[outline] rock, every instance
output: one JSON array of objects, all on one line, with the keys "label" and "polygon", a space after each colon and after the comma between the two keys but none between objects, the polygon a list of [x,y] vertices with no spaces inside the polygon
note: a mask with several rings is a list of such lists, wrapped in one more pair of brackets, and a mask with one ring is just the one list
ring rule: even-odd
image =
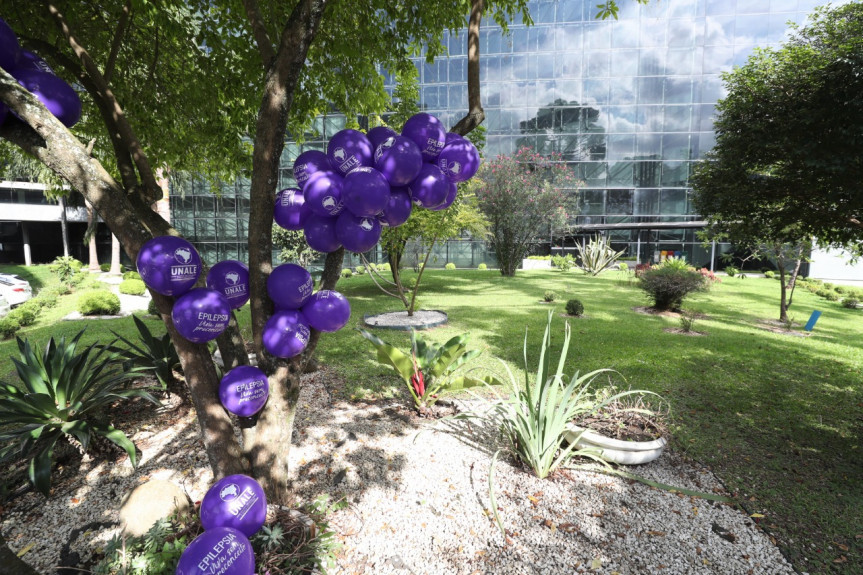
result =
[{"label": "rock", "polygon": [[145,534],[157,521],[170,515],[176,510],[184,511],[189,509],[189,501],[185,493],[179,485],[165,480],[153,479],[136,487],[124,498],[119,511],[120,522],[123,532],[129,535],[138,536]]}]

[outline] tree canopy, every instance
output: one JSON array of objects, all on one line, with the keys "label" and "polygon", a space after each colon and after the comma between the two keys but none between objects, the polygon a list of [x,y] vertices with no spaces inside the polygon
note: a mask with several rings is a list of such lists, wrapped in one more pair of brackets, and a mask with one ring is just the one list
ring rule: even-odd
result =
[{"label": "tree canopy", "polygon": [[863,4],[853,3],[836,8],[827,7],[816,10],[805,27],[795,27],[790,39],[779,48],[757,50],[744,65],[722,76],[729,94],[718,103],[715,123],[716,145],[692,176],[695,209],[734,237],[757,237],[794,242],[807,235],[817,238],[822,244],[852,246],[863,237],[863,81]]}]

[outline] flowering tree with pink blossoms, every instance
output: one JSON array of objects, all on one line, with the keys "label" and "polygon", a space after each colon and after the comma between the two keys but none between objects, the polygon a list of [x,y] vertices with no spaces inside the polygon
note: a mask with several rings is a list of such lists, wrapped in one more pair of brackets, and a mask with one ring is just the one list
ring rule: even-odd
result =
[{"label": "flowering tree with pink blossoms", "polygon": [[566,194],[563,189],[576,187],[577,181],[573,173],[559,155],[543,156],[524,146],[512,156],[499,155],[494,160],[484,162],[480,172],[481,185],[477,192],[480,209],[490,220],[490,243],[495,250],[502,276],[514,276],[519,264],[529,251],[531,243],[548,231],[566,222]]}]

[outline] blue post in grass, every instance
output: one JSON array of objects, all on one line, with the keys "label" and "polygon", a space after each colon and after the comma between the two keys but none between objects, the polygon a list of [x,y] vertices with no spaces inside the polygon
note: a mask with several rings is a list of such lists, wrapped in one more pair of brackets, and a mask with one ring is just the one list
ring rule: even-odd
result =
[{"label": "blue post in grass", "polygon": [[805,331],[811,331],[814,327],[822,312],[815,310],[811,315],[807,323],[804,328]]}]

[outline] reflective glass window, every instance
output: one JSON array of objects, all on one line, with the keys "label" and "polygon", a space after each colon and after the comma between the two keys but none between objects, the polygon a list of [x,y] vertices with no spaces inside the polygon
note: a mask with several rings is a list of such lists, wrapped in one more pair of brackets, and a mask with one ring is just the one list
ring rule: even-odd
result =
[{"label": "reflective glass window", "polygon": [[642,104],[661,104],[663,100],[664,84],[664,78],[660,77],[645,77],[637,79],[638,102]]},{"label": "reflective glass window", "polygon": [[657,160],[650,161],[638,161],[633,163],[634,181],[634,185],[638,187],[654,187],[659,186],[660,180],[661,162]]},{"label": "reflective glass window", "polygon": [[[706,5],[706,15],[729,14],[733,14],[736,12],[737,0],[707,0]],[[744,2],[748,2],[750,0],[744,0]]]},{"label": "reflective glass window", "polygon": [[687,195],[685,190],[679,189],[663,189],[661,192],[660,207],[660,213],[672,215],[686,214],[686,201]]},{"label": "reflective glass window", "polygon": [[580,174],[580,178],[584,181],[586,186],[603,186],[606,184],[607,166],[606,162],[583,162],[579,164]]},{"label": "reflective glass window", "polygon": [[634,214],[639,215],[654,215],[659,213],[659,189],[636,189],[634,193]]},{"label": "reflective glass window", "polygon": [[666,134],[662,136],[662,153],[663,159],[670,160],[689,160],[691,155],[690,142],[690,134]]},{"label": "reflective glass window", "polygon": [[582,9],[584,4],[582,0],[563,0],[560,4],[558,11],[558,21],[569,22],[580,22],[582,19]]},{"label": "reflective glass window", "polygon": [[610,27],[601,22],[592,22],[584,25],[584,29],[585,49],[606,49],[610,48]]},{"label": "reflective glass window", "polygon": [[691,47],[697,45],[702,35],[699,24],[700,21],[693,19],[673,19],[668,23],[667,39],[669,47]]},{"label": "reflective glass window", "polygon": [[611,60],[610,75],[615,77],[624,76],[633,76],[637,74],[639,58],[639,50],[616,50],[611,52]]},{"label": "reflective glass window", "polygon": [[714,16],[705,18],[705,37],[704,41],[705,45],[732,45],[735,38],[735,17],[731,15],[729,16]]},{"label": "reflective glass window", "polygon": [[[637,127],[636,114],[636,106],[613,106],[609,108],[609,132],[635,132]],[[612,97],[612,101],[616,102],[618,100]],[[611,91],[614,95],[614,84]]]},{"label": "reflective glass window", "polygon": [[629,190],[607,190],[606,210],[608,214],[631,215],[633,212],[633,192],[630,188]]},{"label": "reflective glass window", "polygon": [[616,22],[613,22],[611,26],[612,38],[612,47],[617,48],[636,48],[639,44],[639,28],[637,20],[627,20],[621,19]]},{"label": "reflective glass window", "polygon": [[668,132],[680,132],[689,131],[692,110],[692,106],[666,106],[663,126],[663,131]]},{"label": "reflective glass window", "polygon": [[635,153],[635,135],[609,135],[607,139],[608,145],[607,158],[610,160],[632,159]]},{"label": "reflective glass window", "polygon": [[583,190],[579,192],[578,211],[580,215],[600,215],[605,213],[604,198],[605,194],[604,190]]},{"label": "reflective glass window", "polygon": [[689,167],[689,163],[684,161],[675,162],[669,161],[665,161],[662,166],[661,184],[663,187],[676,186],[682,187],[688,185]]},{"label": "reflective glass window", "polygon": [[633,161],[620,161],[618,162],[608,162],[607,177],[607,185],[610,187],[632,187],[634,183]]},{"label": "reflective glass window", "polygon": [[665,89],[664,101],[668,104],[689,104],[693,102],[693,81],[688,78],[666,78],[664,90]]},{"label": "reflective glass window", "polygon": [[592,51],[587,53],[587,75],[591,78],[600,78],[609,76],[610,64],[610,52],[604,50],[602,51]]}]

